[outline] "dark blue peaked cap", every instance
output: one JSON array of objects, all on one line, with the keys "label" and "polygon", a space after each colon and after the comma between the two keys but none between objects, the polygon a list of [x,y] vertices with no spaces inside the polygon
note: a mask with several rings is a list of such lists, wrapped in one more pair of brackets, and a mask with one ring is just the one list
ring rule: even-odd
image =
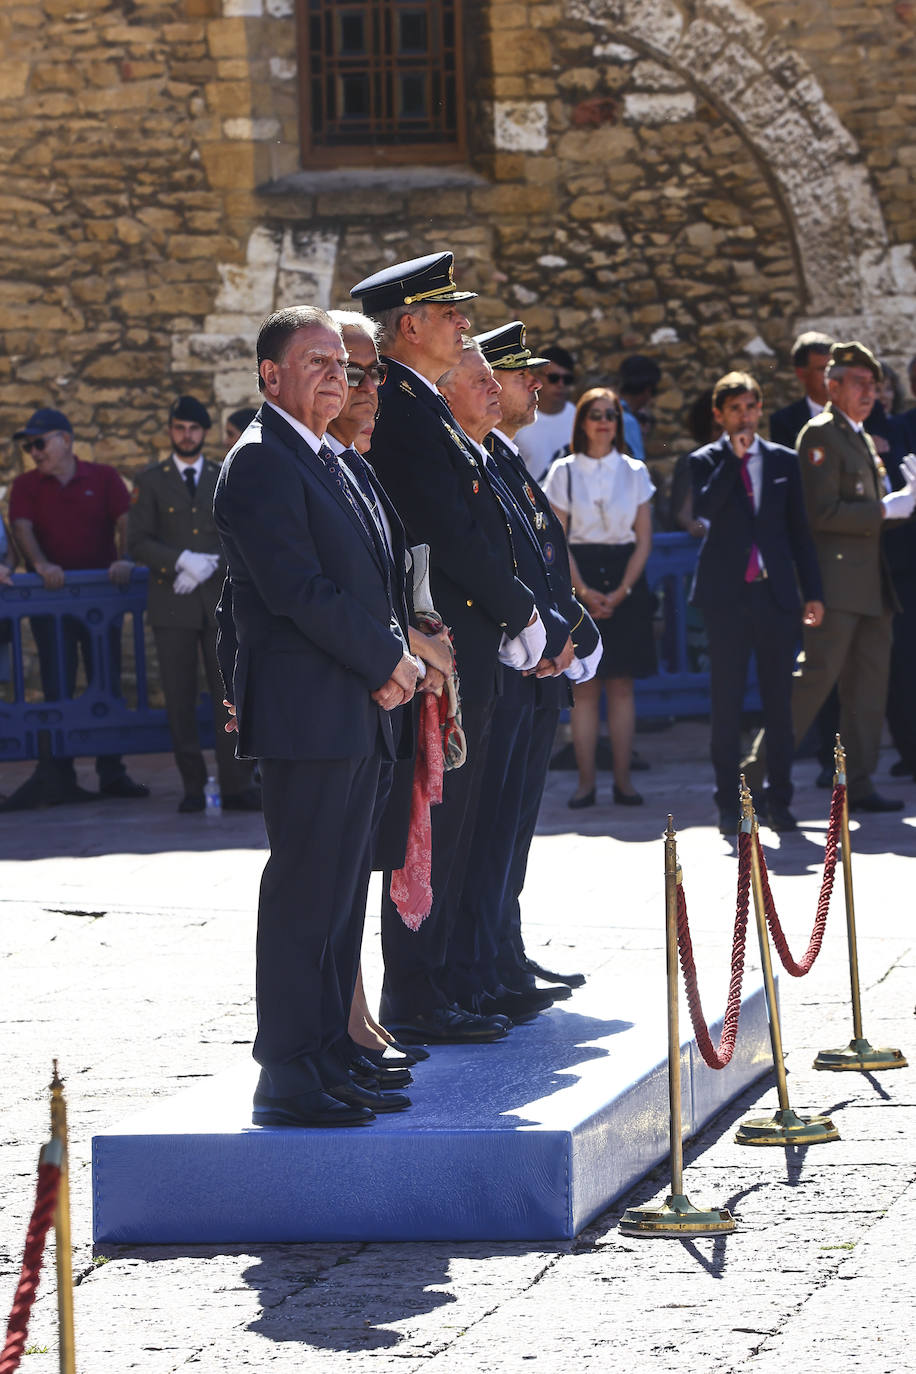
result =
[{"label": "dark blue peaked cap", "polygon": [[474,340],[480,348],[486,360],[494,370],[520,370],[541,365],[550,361],[544,358],[533,356],[525,341],[526,331],[523,323],[516,320],[493,330],[474,336]]},{"label": "dark blue peaked cap", "polygon": [[361,301],[363,313],[373,315],[402,305],[456,302],[476,298],[477,293],[459,290],[453,280],[454,255],[450,252],[432,254],[393,265],[368,277],[351,289],[350,296]]}]

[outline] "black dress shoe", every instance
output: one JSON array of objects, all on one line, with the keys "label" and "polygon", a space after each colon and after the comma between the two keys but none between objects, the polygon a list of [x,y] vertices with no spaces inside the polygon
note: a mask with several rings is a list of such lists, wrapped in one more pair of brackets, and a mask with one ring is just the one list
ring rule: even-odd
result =
[{"label": "black dress shoe", "polygon": [[613,786],[613,802],[617,804],[632,807],[639,806],[644,804],[644,798],[636,792],[626,793],[615,784]]},{"label": "black dress shoe", "polygon": [[815,786],[821,790],[832,790],[834,783],[834,771],[832,767],[825,765],[820,769],[815,780]]},{"label": "black dress shoe", "polygon": [[547,1010],[556,999],[552,990],[540,990],[535,988],[520,992],[501,986],[490,992],[482,994],[478,1000],[480,1014],[488,1015],[499,1014],[507,1016],[514,1022],[522,1022],[533,1020],[539,1012]]},{"label": "black dress shoe", "polygon": [[897,778],[916,778],[916,769],[904,759],[900,758],[889,769],[890,776]]},{"label": "black dress shoe", "polygon": [[253,786],[237,793],[223,794],[221,801],[223,811],[230,810],[252,812],[259,812],[263,809],[260,791]]},{"label": "black dress shoe", "polygon": [[347,1067],[349,1074],[357,1084],[376,1091],[406,1087],[414,1081],[408,1068],[381,1067],[360,1055],[349,1061]]},{"label": "black dress shoe", "polygon": [[770,802],[768,808],[766,824],[777,833],[790,833],[797,830],[797,821],[786,806]]},{"label": "black dress shoe", "polygon": [[389,1045],[383,1050],[361,1046],[359,1046],[360,1056],[370,1062],[373,1066],[386,1068],[409,1069],[417,1065],[418,1059],[412,1052],[395,1050],[393,1046]]},{"label": "black dress shoe", "polygon": [[583,986],[586,980],[584,975],[580,973],[575,973],[571,975],[563,975],[550,971],[530,958],[525,958],[525,967],[537,977],[548,983],[565,985],[571,989]]},{"label": "black dress shoe", "polygon": [[386,1018],[385,1025],[404,1043],[409,1046],[415,1043],[487,1043],[505,1038],[508,1029],[502,1017],[484,1017],[463,1010],[455,1006],[437,1007],[428,1013],[416,1016],[409,1020],[395,1017]]},{"label": "black dress shoe", "polygon": [[184,814],[199,813],[204,811],[206,804],[204,794],[186,794],[179,803],[177,810],[179,814]]},{"label": "black dress shoe", "polygon": [[596,801],[596,790],[593,786],[591,790],[580,796],[575,795],[569,799],[567,804],[570,809],[583,809],[595,805]]},{"label": "black dress shoe", "polygon": [[128,775],[124,774],[99,788],[100,796],[121,799],[138,799],[150,797],[150,790],[148,786],[134,781]]},{"label": "black dress shoe", "polygon": [[374,1113],[391,1113],[401,1111],[411,1107],[411,1100],[406,1095],[393,1092],[381,1092],[361,1087],[351,1080],[333,1084],[325,1090],[330,1096],[353,1107],[367,1108]]},{"label": "black dress shoe", "polygon": [[390,1042],[390,1049],[398,1053],[406,1055],[418,1062],[421,1062],[429,1059],[430,1055],[429,1051],[419,1045],[413,1045],[408,1048],[396,1039]]},{"label": "black dress shoe", "polygon": [[850,812],[880,813],[893,812],[903,809],[904,803],[902,799],[884,797],[876,792],[872,792],[865,797],[854,800],[850,800],[848,804]]},{"label": "black dress shoe", "polygon": [[316,1090],[290,1097],[272,1098],[256,1092],[254,1096],[252,1123],[259,1126],[319,1127],[340,1127],[366,1125],[375,1120],[373,1111],[364,1106],[348,1104],[320,1090]]},{"label": "black dress shoe", "polygon": [[719,810],[718,827],[719,833],[727,837],[736,837],[738,830],[738,820],[734,812],[730,810]]}]

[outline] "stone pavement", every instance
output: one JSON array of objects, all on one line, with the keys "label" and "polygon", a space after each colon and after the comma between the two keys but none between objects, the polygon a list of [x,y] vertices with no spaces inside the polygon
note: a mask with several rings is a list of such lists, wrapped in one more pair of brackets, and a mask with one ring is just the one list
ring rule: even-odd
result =
[{"label": "stone pavement", "polygon": [[[0,883],[4,1124],[0,1162],[0,1317],[9,1311],[33,1194],[37,1151],[47,1134],[47,1090],[52,1056],[60,1058],[70,1115],[78,1367],[81,1373],[314,1369],[327,1363],[372,1374],[588,1369],[774,1373],[786,1363],[893,1374],[910,1367],[916,1227],[916,1098],[913,1069],[873,1076],[816,1074],[810,1066],[815,1051],[844,1044],[851,1036],[841,882],[838,877],[823,953],[807,980],[780,979],[792,1107],[833,1116],[840,1142],[795,1150],[742,1148],[732,1143],[736,1122],[774,1110],[776,1092],[766,1079],[687,1147],[685,1186],[694,1203],[730,1207],[739,1225],[732,1237],[691,1241],[622,1239],[615,1227],[622,1210],[667,1192],[666,1168],[659,1169],[570,1244],[336,1244],[91,1250],[89,1138],[149,1102],[238,1063],[251,1044],[254,912],[265,841],[258,816],[177,817],[178,786],[168,758],[133,760],[131,773],[153,785],[150,802],[97,805],[0,818]],[[635,776],[648,804],[635,814],[603,802],[587,813],[567,811],[571,775],[551,772],[524,900],[528,948],[547,963],[601,974],[612,992],[649,967],[664,1000],[662,832],[668,810],[674,811],[703,996],[710,1017],[724,1002],[735,901],[735,849],[714,830],[704,724],[682,723],[637,742],[653,769]],[[886,751],[877,780],[882,791],[907,798],[904,813],[852,823],[865,1031],[874,1044],[897,1046],[916,1060],[912,875],[916,841],[916,787],[888,779]],[[813,788],[814,763],[797,765],[799,835],[781,839],[763,831],[776,903],[796,956],[804,949],[814,916],[829,796]],[[48,1263],[30,1330],[26,1374],[57,1370],[53,1265]],[[365,950],[369,985],[378,988],[378,887],[372,887]],[[24,770],[6,767],[0,788],[10,792]],[[757,967],[755,943],[749,939],[749,971]]]}]

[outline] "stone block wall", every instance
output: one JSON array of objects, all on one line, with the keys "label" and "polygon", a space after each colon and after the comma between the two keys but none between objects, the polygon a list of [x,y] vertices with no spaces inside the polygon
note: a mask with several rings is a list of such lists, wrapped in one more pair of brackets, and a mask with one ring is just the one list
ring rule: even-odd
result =
[{"label": "stone block wall", "polygon": [[[72,416],[83,455],[114,463],[127,475],[163,452],[167,404],[178,391],[193,390],[219,415],[256,400],[252,341],[267,311],[295,300],[347,305],[347,287],[378,265],[440,247],[454,248],[459,276],[476,290],[474,329],[524,317],[533,345],[563,342],[577,354],[582,382],[611,377],[626,352],[656,356],[664,375],[650,450],[663,461],[690,447],[684,413],[697,393],[733,364],[754,369],[773,408],[795,394],[787,347],[800,326],[863,337],[898,365],[916,351],[916,275],[912,258],[916,153],[916,5],[859,0],[603,0],[465,0],[469,144],[467,164],[316,172],[300,166],[294,0],[82,0],[78,10],[60,0],[10,1],[0,14],[0,144],[5,172],[0,192],[0,486],[20,469],[21,458],[7,438],[35,405],[54,404]],[[208,451],[222,454],[216,431]]]}]

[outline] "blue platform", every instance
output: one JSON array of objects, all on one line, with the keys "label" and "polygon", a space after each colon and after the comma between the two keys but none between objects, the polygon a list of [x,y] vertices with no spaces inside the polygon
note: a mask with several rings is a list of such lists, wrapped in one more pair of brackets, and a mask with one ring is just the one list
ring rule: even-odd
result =
[{"label": "blue platform", "polygon": [[[434,1240],[541,1240],[570,1238],[668,1154],[666,1031],[661,1018],[649,1022],[635,994],[633,1020],[607,1019],[600,988],[588,987],[496,1045],[439,1048],[415,1070],[411,1110],[350,1130],[261,1129],[248,1125],[255,1070],[250,1061],[208,1084],[159,1105],[93,1139],[94,1240],[98,1243],[191,1243]],[[725,1071],[709,1071],[691,1041],[682,1046],[683,1135],[693,1135],[726,1104],[772,1066],[763,990],[756,986],[744,997],[736,1055]]]}]

